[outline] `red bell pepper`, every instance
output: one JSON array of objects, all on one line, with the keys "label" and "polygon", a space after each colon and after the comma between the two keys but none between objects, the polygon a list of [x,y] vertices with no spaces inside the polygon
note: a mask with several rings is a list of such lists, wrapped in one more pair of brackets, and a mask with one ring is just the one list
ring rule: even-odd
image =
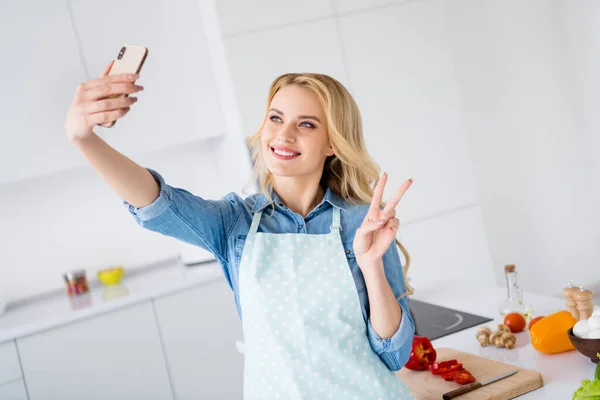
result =
[{"label": "red bell pepper", "polygon": [[469,371],[464,368],[462,363],[459,363],[457,359],[450,359],[452,360],[443,361],[432,364],[426,368],[434,375],[440,375],[444,380],[449,381],[454,381],[462,385],[469,383],[475,382],[476,380]]},{"label": "red bell pepper", "polygon": [[476,380],[471,374],[471,373],[466,370],[462,369],[464,370],[459,370],[451,372],[450,374],[452,378],[455,382],[459,384],[463,384],[472,383],[476,381]]},{"label": "red bell pepper", "polygon": [[434,374],[438,374],[442,370],[454,365],[457,365],[458,363],[457,359],[452,359],[450,360],[444,361],[436,363],[429,365],[427,369],[431,371]]},{"label": "red bell pepper", "polygon": [[447,373],[458,370],[462,370],[463,368],[462,363],[459,363],[451,365],[445,367],[441,367],[436,369],[432,369],[431,371],[433,375],[439,375]]},{"label": "red bell pepper", "polygon": [[430,341],[426,337],[418,336],[414,336],[413,340],[411,353],[405,367],[412,370],[425,370],[429,368],[427,367],[435,362],[437,354]]},{"label": "red bell pepper", "polygon": [[442,378],[447,381],[452,381],[453,379],[452,374],[450,373],[445,373],[441,374]]}]

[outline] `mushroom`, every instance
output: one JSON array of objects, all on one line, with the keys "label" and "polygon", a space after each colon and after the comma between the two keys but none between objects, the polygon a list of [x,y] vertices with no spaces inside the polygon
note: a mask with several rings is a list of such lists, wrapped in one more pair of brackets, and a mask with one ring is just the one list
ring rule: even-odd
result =
[{"label": "mushroom", "polygon": [[511,349],[515,347],[516,343],[516,337],[510,330],[507,326],[503,324],[498,324],[498,330],[492,332],[490,328],[486,326],[479,328],[476,334],[476,338],[480,343],[482,347],[487,347],[485,346],[491,345],[495,346],[499,348],[506,348]]},{"label": "mushroom", "polygon": [[492,332],[490,328],[486,326],[480,328],[479,329],[476,334],[476,338],[480,343],[482,347],[487,347],[490,343],[489,337]]}]

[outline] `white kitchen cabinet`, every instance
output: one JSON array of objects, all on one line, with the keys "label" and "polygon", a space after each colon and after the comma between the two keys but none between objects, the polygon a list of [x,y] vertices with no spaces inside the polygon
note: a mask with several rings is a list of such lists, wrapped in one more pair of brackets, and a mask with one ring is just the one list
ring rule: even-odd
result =
[{"label": "white kitchen cabinet", "polygon": [[24,380],[17,380],[4,385],[0,385],[0,399],[5,400],[28,400],[27,392],[25,387]]},{"label": "white kitchen cabinet", "polygon": [[[224,118],[219,105],[219,95],[209,51],[209,41],[221,39],[219,30],[205,28],[200,0],[183,0],[172,2],[161,0],[114,0],[98,1],[71,1],[75,28],[81,44],[82,55],[90,77],[98,76],[112,59],[116,59],[122,44],[135,44],[147,47],[149,52],[138,82],[146,89],[134,95],[140,100],[133,105],[129,114],[112,128],[95,128],[100,135],[115,148],[131,156],[225,134]],[[208,0],[202,0],[207,8],[212,4]]]},{"label": "white kitchen cabinet", "polygon": [[430,1],[408,3],[340,17],[341,34],[354,94],[363,116],[365,138],[369,151],[390,177],[384,198],[389,198],[405,179],[414,178],[415,183],[402,201],[403,222],[427,218],[477,204],[478,198],[474,181],[468,143],[465,132],[459,86],[455,76],[453,59],[446,38],[443,2]]},{"label": "white kitchen cabinet", "polygon": [[175,398],[179,400],[192,399],[242,399],[244,357],[235,349],[235,342],[243,340],[242,327],[237,314],[232,291],[223,278],[213,282],[185,291],[158,299],[154,301],[164,347],[169,366]]},{"label": "white kitchen cabinet", "polygon": [[172,393],[153,309],[150,301],[117,311],[69,324],[17,340],[22,363],[24,376],[31,400],[59,399],[141,399],[172,399]]},{"label": "white kitchen cabinet", "polygon": [[19,360],[17,350],[14,341],[11,341],[0,344],[0,385],[22,378]]},{"label": "white kitchen cabinet", "polygon": [[0,93],[0,116],[2,120],[2,141],[0,145],[0,184],[12,182],[43,174],[52,173],[84,164],[85,160],[67,140],[64,129],[64,119],[77,85],[85,79],[74,34],[71,27],[67,5],[64,1],[52,0],[41,1],[25,0],[16,2],[3,2],[0,14],[0,47],[3,61],[0,70],[2,77],[2,89]]}]

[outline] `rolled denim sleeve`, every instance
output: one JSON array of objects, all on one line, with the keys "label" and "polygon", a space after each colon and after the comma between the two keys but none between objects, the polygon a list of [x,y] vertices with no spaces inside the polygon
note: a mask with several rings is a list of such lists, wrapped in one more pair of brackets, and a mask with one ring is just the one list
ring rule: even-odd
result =
[{"label": "rolled denim sleeve", "polygon": [[231,193],[218,200],[206,200],[185,190],[168,185],[160,174],[152,169],[146,168],[153,176],[160,186],[159,197],[149,205],[138,208],[124,201],[123,203],[138,224],[145,228],[202,248],[210,252],[223,264],[228,264],[227,239],[237,219],[242,212],[241,199],[235,193]]},{"label": "rolled denim sleeve", "polygon": [[410,355],[412,347],[412,343],[414,335],[414,323],[407,306],[406,298],[402,298],[399,302],[402,309],[402,318],[398,329],[392,337],[383,339],[378,335],[372,326],[370,318],[369,318],[367,326],[368,337],[372,348],[388,368],[393,371],[398,371],[405,365]]}]

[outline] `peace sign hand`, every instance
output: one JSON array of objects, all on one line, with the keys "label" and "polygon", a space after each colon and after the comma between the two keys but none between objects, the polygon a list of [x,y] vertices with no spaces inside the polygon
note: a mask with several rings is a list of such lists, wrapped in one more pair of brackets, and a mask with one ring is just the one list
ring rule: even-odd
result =
[{"label": "peace sign hand", "polygon": [[405,193],[412,184],[412,179],[405,181],[397,190],[394,195],[386,205],[384,209],[380,211],[380,205],[388,176],[385,172],[375,187],[373,198],[368,212],[363,221],[361,227],[357,229],[353,243],[353,246],[358,265],[362,268],[379,262],[394,240],[399,226],[399,221],[396,217],[396,208]]}]

